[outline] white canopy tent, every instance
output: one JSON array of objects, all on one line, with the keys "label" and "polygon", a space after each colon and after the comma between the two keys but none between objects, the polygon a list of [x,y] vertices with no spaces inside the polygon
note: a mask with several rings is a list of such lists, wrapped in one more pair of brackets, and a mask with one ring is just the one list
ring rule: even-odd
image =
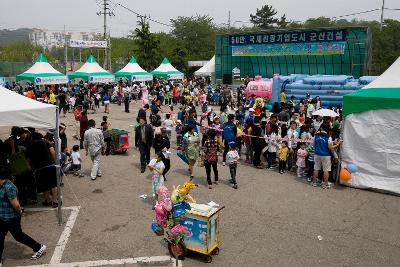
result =
[{"label": "white canopy tent", "polygon": [[[37,101],[16,93],[1,86],[0,87],[0,126],[10,127],[14,126],[25,127],[29,127],[43,129],[55,129],[55,135],[54,135],[56,155],[59,155],[59,131],[58,127],[59,123],[59,114],[57,106],[43,103]],[[57,178],[58,196],[58,215],[59,223],[62,223],[60,182]],[[59,177],[59,157],[56,157],[57,177]]]},{"label": "white canopy tent", "polygon": [[49,64],[44,54],[40,54],[36,60],[35,64],[25,72],[16,76],[16,81],[27,80],[36,85],[57,84],[64,84],[68,83],[67,76],[61,73],[55,69]]},{"label": "white canopy tent", "polygon": [[136,58],[132,56],[128,64],[123,68],[119,71],[114,73],[117,79],[118,78],[125,78],[131,81],[151,81],[153,80],[153,76],[149,73],[144,70],[137,62]]},{"label": "white canopy tent", "polygon": [[350,186],[361,188],[372,188],[400,194],[400,141],[399,137],[400,127],[400,57],[380,76],[374,81],[362,89],[343,97],[343,112],[346,117],[344,121],[343,134],[342,158],[344,166],[351,163],[358,166],[358,171],[352,174],[352,177],[346,184]]},{"label": "white canopy tent", "polygon": [[115,76],[109,72],[103,69],[97,62],[95,58],[91,55],[89,57],[83,66],[75,72],[67,75],[70,80],[75,79],[80,79],[93,83],[103,83],[114,82],[115,80]]},{"label": "white canopy tent", "polygon": [[171,80],[177,80],[182,79],[184,78],[184,74],[176,69],[169,61],[167,58],[164,58],[162,62],[159,66],[159,67],[152,71],[151,74],[154,76],[165,78]]},{"label": "white canopy tent", "polygon": [[195,72],[194,75],[200,77],[209,76],[213,76],[215,73],[215,56],[213,56],[211,60],[205,65]]}]

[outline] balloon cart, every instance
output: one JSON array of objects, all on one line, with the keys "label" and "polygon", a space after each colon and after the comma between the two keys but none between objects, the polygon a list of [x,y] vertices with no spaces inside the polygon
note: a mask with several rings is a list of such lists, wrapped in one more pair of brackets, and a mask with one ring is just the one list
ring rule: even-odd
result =
[{"label": "balloon cart", "polygon": [[111,154],[119,154],[126,153],[129,148],[129,138],[128,133],[126,130],[116,129],[112,129],[111,132]]},{"label": "balloon cart", "polygon": [[220,233],[219,229],[220,225],[219,217],[220,215],[220,211],[225,207],[212,207],[208,205],[204,204],[189,203],[192,208],[187,212],[185,221],[184,222],[184,226],[186,226],[192,234],[190,237],[185,237],[184,242],[187,250],[193,251],[204,255],[205,262],[210,263],[212,262],[212,255],[219,255]]}]

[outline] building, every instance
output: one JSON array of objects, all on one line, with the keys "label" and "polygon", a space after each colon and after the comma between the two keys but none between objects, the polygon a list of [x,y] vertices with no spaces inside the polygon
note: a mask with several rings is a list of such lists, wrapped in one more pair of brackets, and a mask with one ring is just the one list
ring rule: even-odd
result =
[{"label": "building", "polygon": [[216,62],[215,69],[217,81],[232,85],[233,69],[236,75],[243,79],[247,74],[251,77],[258,75],[265,77],[271,77],[277,74],[282,75],[299,74],[346,75],[351,75],[357,78],[369,73],[371,57],[371,33],[367,27],[346,27],[342,28],[325,28],[281,30],[245,33],[217,35],[215,48]]},{"label": "building", "polygon": [[85,41],[94,40],[97,34],[98,33],[92,32],[71,32],[57,31],[53,31],[38,29],[34,29],[29,35],[29,39],[31,43],[40,46],[48,48],[57,47],[63,47],[65,44],[65,36],[66,36],[68,44],[70,39],[84,40]]}]

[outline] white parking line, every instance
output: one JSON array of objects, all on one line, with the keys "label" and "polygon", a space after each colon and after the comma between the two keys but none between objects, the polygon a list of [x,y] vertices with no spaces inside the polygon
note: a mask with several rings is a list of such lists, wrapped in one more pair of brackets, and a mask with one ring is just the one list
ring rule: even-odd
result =
[{"label": "white parking line", "polygon": [[[88,267],[99,266],[112,265],[135,264],[148,264],[152,265],[157,264],[170,264],[170,266],[176,266],[176,263],[174,259],[168,256],[154,256],[150,257],[143,257],[131,258],[121,259],[109,260],[87,261],[81,262],[63,263],[59,263],[51,264],[53,263],[38,265],[22,266],[25,267]],[[178,267],[182,267],[182,262],[178,260]]]},{"label": "white parking line", "polygon": [[[141,257],[121,259],[108,260],[88,261],[68,263],[61,263],[62,258],[65,248],[70,236],[81,206],[73,206],[71,207],[63,207],[62,210],[71,210],[71,213],[65,226],[65,228],[60,237],[53,253],[50,263],[46,264],[37,265],[19,266],[22,267],[86,267],[99,266],[112,265],[135,264],[170,264],[170,266],[175,266],[182,267],[182,262],[178,260],[178,265],[176,265],[176,260],[168,256],[161,256]],[[26,208],[25,211],[35,212],[46,211],[55,211],[51,208]]]},{"label": "white parking line", "polygon": [[67,243],[78,215],[80,209],[79,205],[74,207],[70,207],[71,209],[71,213],[67,222],[64,230],[61,235],[59,240],[56,246],[52,257],[49,264],[53,264],[60,263]]}]

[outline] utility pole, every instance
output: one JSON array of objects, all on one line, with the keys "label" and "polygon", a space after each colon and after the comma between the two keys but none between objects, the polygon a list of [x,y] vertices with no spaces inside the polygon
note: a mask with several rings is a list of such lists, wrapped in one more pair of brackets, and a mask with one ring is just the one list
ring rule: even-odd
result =
[{"label": "utility pole", "polygon": [[64,27],[64,38],[65,54],[65,72],[67,75],[68,71],[68,61],[67,57],[68,49],[67,38],[65,24]]},{"label": "utility pole", "polygon": [[228,16],[228,30],[230,30],[231,26],[231,12],[229,9]]},{"label": "utility pole", "polygon": [[381,15],[380,27],[380,31],[382,31],[384,20],[384,14],[385,4],[385,0],[382,0],[382,4]]},{"label": "utility pole", "polygon": [[107,42],[107,46],[105,49],[103,66],[106,70],[108,67],[108,63],[107,65],[108,57],[108,49],[109,43],[107,39],[107,15],[110,16],[115,16],[115,14],[110,10],[109,5],[109,0],[103,0],[103,11],[97,12],[96,14],[100,16],[101,15],[103,15],[103,21],[104,25],[103,26],[103,40]]}]

